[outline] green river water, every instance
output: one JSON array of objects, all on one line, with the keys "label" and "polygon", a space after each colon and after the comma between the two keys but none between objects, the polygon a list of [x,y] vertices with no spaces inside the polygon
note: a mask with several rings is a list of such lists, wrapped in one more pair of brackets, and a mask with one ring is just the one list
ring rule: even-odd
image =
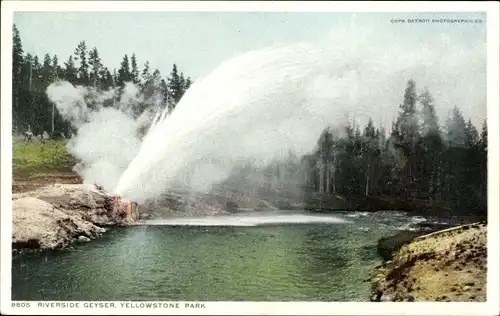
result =
[{"label": "green river water", "polygon": [[93,300],[112,301],[134,300],[263,301],[367,301],[370,296],[370,284],[363,281],[381,260],[376,251],[376,243],[379,238],[390,234],[413,220],[401,213],[389,212],[368,213],[341,213],[333,215],[313,215],[326,220],[334,220],[339,222],[310,222],[306,214],[301,217],[268,215],[255,215],[247,226],[239,217],[223,218],[219,220],[193,219],[183,223],[174,221],[123,228],[110,229],[102,238],[88,243],[76,245],[74,249],[47,253],[14,255],[12,270],[12,300]]}]

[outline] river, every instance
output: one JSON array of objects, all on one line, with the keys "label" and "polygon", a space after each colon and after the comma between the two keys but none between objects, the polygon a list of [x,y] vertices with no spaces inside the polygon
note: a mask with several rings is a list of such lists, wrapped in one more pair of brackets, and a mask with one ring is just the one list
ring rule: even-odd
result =
[{"label": "river", "polygon": [[376,251],[377,240],[423,219],[396,212],[354,213],[340,212],[333,215],[281,212],[201,218],[181,218],[147,222],[138,226],[111,229],[100,239],[77,245],[73,249],[55,252],[15,254],[13,258],[12,269],[12,300],[107,300],[133,300],[262,301],[367,301],[370,296],[370,284],[363,281],[381,260]]}]

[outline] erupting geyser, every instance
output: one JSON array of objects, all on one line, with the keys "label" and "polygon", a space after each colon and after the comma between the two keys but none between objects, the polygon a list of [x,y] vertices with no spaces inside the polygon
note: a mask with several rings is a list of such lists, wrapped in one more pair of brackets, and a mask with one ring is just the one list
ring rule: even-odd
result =
[{"label": "erupting geyser", "polygon": [[[403,40],[398,44],[358,33],[356,37],[324,43],[291,45],[249,52],[225,62],[204,78],[196,80],[172,113],[155,124],[144,139],[137,154],[121,177],[116,187],[116,193],[138,202],[156,196],[179,180],[187,182],[193,190],[208,190],[211,185],[226,178],[234,166],[246,163],[264,164],[291,151],[301,155],[313,149],[319,134],[328,124],[340,127],[353,118],[364,123],[369,115],[379,124],[389,125],[393,117],[386,117],[383,113],[392,113],[400,102],[407,80],[414,79],[422,86],[426,86],[445,95],[455,96],[469,90],[465,88],[470,79],[482,80],[483,63],[462,62],[471,58],[475,51],[458,49],[447,40],[439,36],[409,47]],[[467,78],[456,80],[457,65],[461,65],[461,71],[469,74]],[[480,102],[484,96],[468,93],[467,98]]]}]

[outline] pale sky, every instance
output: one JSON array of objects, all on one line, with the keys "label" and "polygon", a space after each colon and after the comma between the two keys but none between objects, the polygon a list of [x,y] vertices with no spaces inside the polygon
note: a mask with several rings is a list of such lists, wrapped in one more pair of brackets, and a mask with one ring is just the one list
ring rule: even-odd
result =
[{"label": "pale sky", "polygon": [[[118,68],[124,54],[130,55],[135,52],[141,67],[147,59],[153,68],[158,68],[164,77],[169,73],[173,63],[178,64],[180,70],[194,78],[209,72],[225,59],[247,51],[266,47],[271,45],[319,39],[336,30],[353,24],[367,26],[381,31],[396,32],[405,37],[424,37],[429,34],[444,33],[459,40],[472,45],[478,41],[485,41],[485,14],[479,13],[420,13],[355,13],[312,13],[234,12],[222,13],[200,12],[15,12],[14,21],[20,32],[24,50],[36,53],[41,59],[45,53],[57,54],[60,60],[66,60],[80,41],[85,40],[88,47],[97,46],[104,64],[110,68]],[[389,22],[394,18],[442,18],[482,19],[483,23],[477,24],[452,24],[444,23],[422,24],[397,24]]]}]

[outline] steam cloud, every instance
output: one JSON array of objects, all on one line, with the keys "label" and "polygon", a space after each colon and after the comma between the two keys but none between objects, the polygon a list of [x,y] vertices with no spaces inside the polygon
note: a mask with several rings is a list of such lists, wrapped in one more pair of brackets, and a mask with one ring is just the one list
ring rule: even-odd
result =
[{"label": "steam cloud", "polygon": [[117,93],[114,89],[98,93],[93,88],[78,86],[74,87],[71,83],[64,81],[52,83],[47,89],[47,94],[50,100],[54,102],[59,112],[65,119],[70,121],[73,127],[77,129],[77,133],[67,143],[68,150],[79,162],[73,169],[82,176],[85,184],[99,183],[107,190],[113,190],[120,176],[137,153],[140,143],[140,137],[139,130],[146,127],[151,122],[159,100],[152,99],[153,106],[138,116],[134,114],[134,108],[140,103],[145,101],[136,86],[130,83],[126,84],[121,98],[114,106],[104,107],[105,102],[112,103],[113,96]]}]

